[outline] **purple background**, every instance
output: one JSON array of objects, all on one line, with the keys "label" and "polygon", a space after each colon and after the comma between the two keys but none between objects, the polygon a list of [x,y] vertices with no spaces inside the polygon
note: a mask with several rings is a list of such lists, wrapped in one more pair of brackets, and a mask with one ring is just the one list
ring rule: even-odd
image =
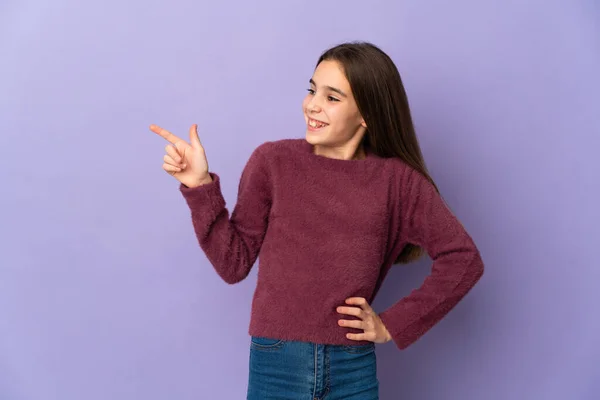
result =
[{"label": "purple background", "polygon": [[[244,282],[231,287],[220,280],[196,243],[186,206],[173,179],[161,170],[165,142],[146,128],[154,122],[186,137],[189,126],[198,122],[211,169],[221,174],[228,208],[234,205],[240,173],[252,150],[263,141],[304,136],[301,102],[319,52],[339,41],[361,39],[375,42],[393,57],[403,76],[426,160],[446,199],[478,243],[487,266],[483,280],[452,313],[414,345],[402,353],[390,343],[378,347],[382,399],[590,400],[600,397],[599,227],[600,163],[596,157],[600,142],[600,7],[598,1],[369,1],[152,2],[8,1],[0,2],[0,115],[3,150],[0,159],[0,398],[8,400],[242,399],[246,392],[249,337],[246,333],[257,268]],[[430,265],[426,260],[393,270],[374,306],[379,312],[421,283]]]}]

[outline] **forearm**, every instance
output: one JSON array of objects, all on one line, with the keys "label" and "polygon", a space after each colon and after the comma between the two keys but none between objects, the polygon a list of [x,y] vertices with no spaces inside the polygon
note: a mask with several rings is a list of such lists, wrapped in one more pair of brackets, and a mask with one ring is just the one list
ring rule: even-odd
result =
[{"label": "forearm", "polygon": [[182,192],[191,212],[193,226],[199,244],[202,249],[218,274],[226,282],[232,284],[243,280],[248,274],[256,260],[262,237],[261,229],[241,229],[235,219],[230,218],[229,213],[225,206],[225,201],[221,192],[218,176],[212,174],[211,181],[193,188],[181,187]]},{"label": "forearm", "polygon": [[381,319],[398,347],[404,349],[417,340],[452,310],[466,295],[482,276],[484,267],[482,259],[477,249],[473,248],[462,253],[449,254],[434,261],[431,273],[419,288],[414,290],[387,310],[380,314]]}]

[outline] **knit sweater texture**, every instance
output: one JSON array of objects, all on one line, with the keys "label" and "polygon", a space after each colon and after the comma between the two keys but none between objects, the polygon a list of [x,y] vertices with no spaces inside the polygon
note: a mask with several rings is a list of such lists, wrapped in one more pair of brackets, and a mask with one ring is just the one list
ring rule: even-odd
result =
[{"label": "knit sweater texture", "polygon": [[263,143],[253,151],[241,175],[236,203],[230,214],[223,197],[218,174],[211,171],[212,182],[192,189],[180,184],[180,190],[191,211],[192,224],[200,246],[217,273],[226,282],[231,284],[242,281],[257,263],[257,282],[251,308],[250,335],[327,344],[349,345],[367,343],[348,339],[346,333],[362,333],[362,330],[338,326],[338,319],[355,319],[336,311],[350,297],[364,297],[371,305],[396,258],[408,243],[422,246],[433,261],[431,272],[420,286],[379,314],[397,347],[403,349],[416,341],[446,315],[470,290],[483,274],[483,261],[473,240],[429,181],[399,158],[384,158],[368,151],[365,158],[358,160],[334,159],[315,154],[312,145],[304,139],[285,139]]}]

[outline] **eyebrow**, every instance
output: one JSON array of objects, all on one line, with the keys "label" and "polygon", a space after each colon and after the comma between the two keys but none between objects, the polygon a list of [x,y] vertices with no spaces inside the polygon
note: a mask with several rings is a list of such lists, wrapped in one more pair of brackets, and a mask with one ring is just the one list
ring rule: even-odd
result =
[{"label": "eyebrow", "polygon": [[[325,86],[325,88],[337,93],[344,97],[348,97],[347,96],[344,92],[337,88],[330,86]],[[317,86],[317,85],[313,79],[311,78],[309,81],[312,85]]]}]

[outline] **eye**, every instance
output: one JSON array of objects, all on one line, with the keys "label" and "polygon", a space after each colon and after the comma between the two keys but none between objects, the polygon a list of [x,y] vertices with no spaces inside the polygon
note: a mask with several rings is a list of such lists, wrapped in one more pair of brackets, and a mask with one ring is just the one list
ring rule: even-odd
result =
[{"label": "eye", "polygon": [[306,90],[310,93],[308,94],[314,95],[315,93],[315,91],[314,90],[309,88],[309,89]]},{"label": "eye", "polygon": [[336,102],[340,100],[336,98],[331,96],[328,96],[328,100],[331,101],[336,101]]}]

